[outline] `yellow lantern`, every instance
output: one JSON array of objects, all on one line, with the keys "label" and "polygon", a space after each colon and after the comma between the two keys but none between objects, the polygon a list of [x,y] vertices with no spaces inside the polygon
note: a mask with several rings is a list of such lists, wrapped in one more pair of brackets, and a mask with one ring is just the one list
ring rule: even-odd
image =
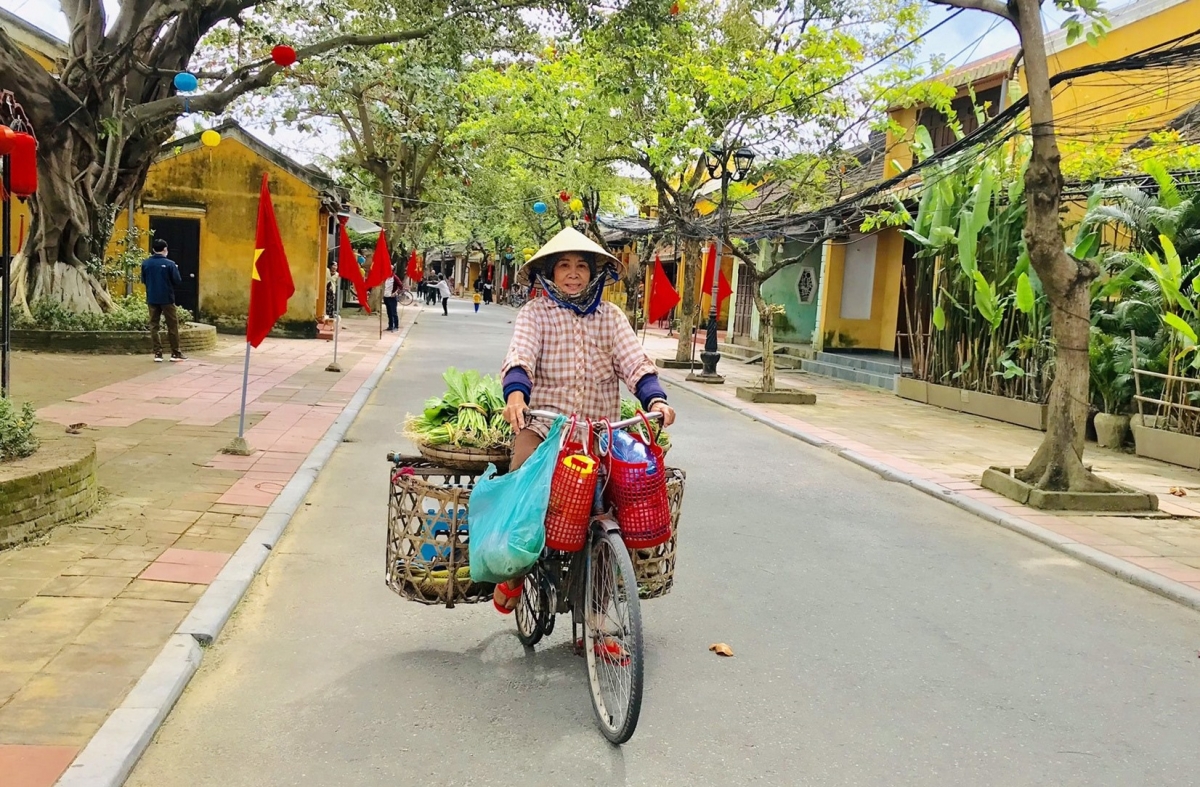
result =
[{"label": "yellow lantern", "polygon": [[569,206],[572,211],[577,213],[583,210],[583,203],[581,199],[577,197],[570,199]]},{"label": "yellow lantern", "polygon": [[214,148],[220,144],[222,138],[220,134],[214,130],[210,129],[203,132],[200,139],[203,145],[210,148]]},{"label": "yellow lantern", "polygon": [[527,258],[532,256],[535,252],[535,249],[529,247],[525,247],[522,251]]}]

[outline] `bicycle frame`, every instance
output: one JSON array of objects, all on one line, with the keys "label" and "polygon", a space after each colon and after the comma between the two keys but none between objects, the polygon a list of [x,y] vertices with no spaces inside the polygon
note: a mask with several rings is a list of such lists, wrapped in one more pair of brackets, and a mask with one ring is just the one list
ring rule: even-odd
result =
[{"label": "bicycle frame", "polygon": [[[572,613],[572,641],[578,651],[579,630],[582,626],[582,613],[586,574],[584,570],[587,557],[590,553],[595,539],[609,533],[620,533],[619,525],[614,516],[606,509],[597,495],[589,523],[588,537],[583,549],[573,553],[565,553],[547,549],[536,563],[533,573],[539,573],[551,583],[554,593],[552,615]],[[613,423],[607,421],[591,422],[589,427],[594,430],[602,428],[614,431],[642,424],[642,416],[635,417]],[[526,415],[545,420],[557,419],[561,414],[549,411],[529,410]],[[661,413],[646,413],[645,417],[649,420],[661,419]]]}]

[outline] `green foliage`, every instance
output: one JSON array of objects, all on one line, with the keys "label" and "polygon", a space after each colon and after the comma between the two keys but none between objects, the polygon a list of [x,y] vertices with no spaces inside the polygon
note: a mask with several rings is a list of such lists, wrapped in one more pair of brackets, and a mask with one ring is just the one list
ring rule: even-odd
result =
[{"label": "green foliage", "polygon": [[31,403],[26,402],[19,408],[10,398],[0,398],[0,462],[13,460],[31,455],[38,449],[39,442],[34,432],[36,425],[35,411]]},{"label": "green foliage", "polygon": [[1200,270],[1200,212],[1194,207],[1200,195],[1198,186],[1177,182],[1161,166],[1152,164],[1145,169],[1154,181],[1157,194],[1125,185],[1095,190],[1080,230],[1101,233],[1116,239],[1116,247],[1100,249],[1105,275],[1094,287],[1091,346],[1093,403],[1110,413],[1128,409],[1124,387],[1126,365],[1132,374],[1134,349],[1137,355],[1137,368],[1182,379],[1167,379],[1142,375],[1140,381],[1143,396],[1169,403],[1163,407],[1145,406],[1163,415],[1160,425],[1189,434],[1200,434],[1200,420],[1192,413],[1169,405],[1200,405],[1200,345],[1200,314],[1195,283]]},{"label": "green foliage", "polygon": [[1089,377],[1093,405],[1104,413],[1121,414],[1128,412],[1133,401],[1134,385],[1132,370],[1132,346],[1130,337],[1108,334],[1094,325],[1090,331],[1089,352]]},{"label": "green foliage", "polygon": [[[144,300],[136,295],[114,300],[112,311],[105,313],[72,312],[59,302],[48,300],[35,301],[30,307],[31,317],[24,315],[19,309],[15,314],[15,326],[19,328],[66,331],[149,331],[149,309]],[[192,321],[195,317],[187,309],[176,307],[180,324]]]},{"label": "green foliage", "polygon": [[149,233],[139,227],[135,226],[126,230],[116,242],[116,252],[99,260],[91,259],[86,266],[90,274],[101,280],[130,280],[137,279],[140,263],[148,256],[144,245]]},{"label": "green foliage", "polygon": [[[980,160],[973,152],[940,163],[926,172],[917,212],[902,232],[916,247],[917,271],[914,290],[905,292],[903,325],[908,332],[915,376],[931,382],[1044,403],[1053,375],[1053,352],[1050,337],[1049,312],[1041,287],[1031,267],[1022,236],[1026,210],[1018,187],[1029,159],[1029,143],[1018,141],[997,149]],[[921,159],[934,152],[928,132],[919,126],[914,135],[914,152]]]}]

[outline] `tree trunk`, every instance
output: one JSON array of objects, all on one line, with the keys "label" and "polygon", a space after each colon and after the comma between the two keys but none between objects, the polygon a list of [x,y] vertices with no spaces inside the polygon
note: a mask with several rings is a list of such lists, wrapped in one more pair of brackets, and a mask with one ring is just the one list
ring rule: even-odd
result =
[{"label": "tree trunk", "polygon": [[681,362],[691,360],[694,342],[693,331],[695,326],[696,294],[701,274],[700,243],[695,239],[687,239],[683,245],[683,253],[685,262],[681,296],[679,333],[676,356],[676,360]]},{"label": "tree trunk", "polygon": [[[761,385],[763,392],[769,393],[776,391],[776,374],[774,332],[774,311],[761,295],[761,283],[756,275],[753,284],[753,298],[759,313],[762,342],[762,361],[763,369]],[[752,272],[747,271],[748,275],[754,276]]]},{"label": "tree trunk", "polygon": [[1024,235],[1032,265],[1043,284],[1051,310],[1052,334],[1056,344],[1056,370],[1049,397],[1047,433],[1035,456],[1018,477],[1042,489],[1064,491],[1111,491],[1114,487],[1085,469],[1082,461],[1089,396],[1088,344],[1090,317],[1090,283],[1100,274],[1096,266],[1085,260],[1077,260],[1067,255],[1059,214],[1063,181],[1060,166],[1061,155],[1056,140],[1052,99],[1039,0],[1015,0],[1016,22],[1025,54],[1033,142],[1031,159],[1025,178],[1027,213]]},{"label": "tree trunk", "polygon": [[14,259],[12,296],[15,306],[26,310],[36,301],[49,300],[63,304],[68,310],[80,312],[102,312],[111,308],[112,300],[103,283],[89,273],[86,266],[89,261],[103,259],[112,233],[116,204],[128,204],[128,192],[115,183],[104,202],[86,194],[84,182],[73,175],[80,171],[75,148],[71,144],[71,134],[57,136],[68,144],[61,147],[44,139],[38,149],[39,182],[37,194],[31,201],[31,224],[25,247]]}]

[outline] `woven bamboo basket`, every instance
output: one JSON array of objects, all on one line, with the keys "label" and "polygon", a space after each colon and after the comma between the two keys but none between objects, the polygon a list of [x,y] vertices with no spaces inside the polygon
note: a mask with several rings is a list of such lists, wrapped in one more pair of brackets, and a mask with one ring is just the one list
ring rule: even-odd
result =
[{"label": "woven bamboo basket", "polygon": [[469,571],[469,546],[467,504],[476,475],[438,465],[418,457],[402,458],[392,469],[386,556],[386,584],[404,598],[426,604],[443,604],[449,609],[458,604],[478,603],[490,599],[494,588],[492,584],[471,582]]},{"label": "woven bamboo basket", "polygon": [[431,463],[441,467],[477,475],[482,474],[489,464],[495,464],[499,474],[508,471],[511,455],[509,451],[486,450],[446,445],[434,446],[418,443],[417,447],[423,457]]},{"label": "woven bamboo basket", "polygon": [[666,542],[654,548],[630,550],[641,599],[652,599],[667,595],[673,587],[676,552],[681,510],[686,478],[685,472],[677,468],[667,468],[668,475],[667,484],[668,501],[671,519],[671,536]]}]

